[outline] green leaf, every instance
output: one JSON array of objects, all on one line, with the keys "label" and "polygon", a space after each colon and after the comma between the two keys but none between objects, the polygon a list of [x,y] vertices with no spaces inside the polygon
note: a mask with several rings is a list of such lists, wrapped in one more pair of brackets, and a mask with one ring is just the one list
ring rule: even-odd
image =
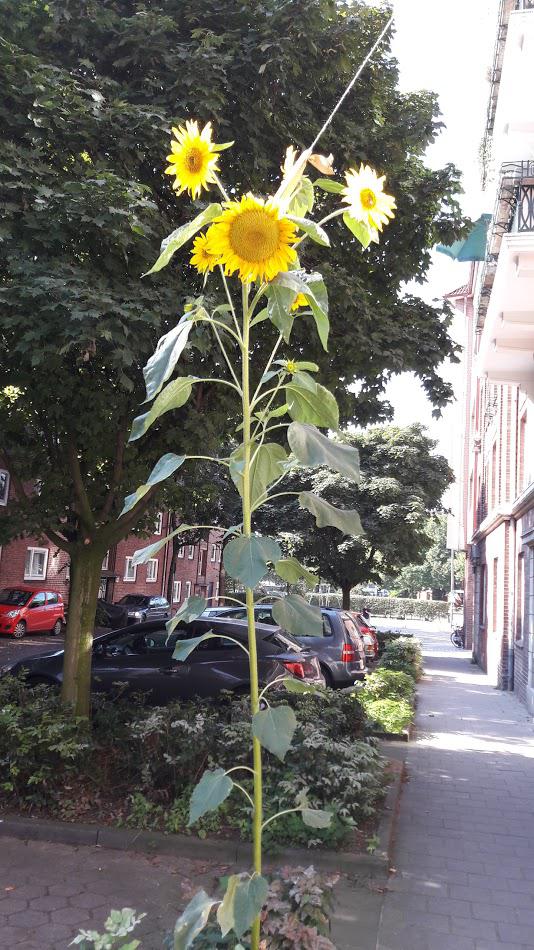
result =
[{"label": "green leaf", "polygon": [[315,586],[319,580],[318,575],[307,569],[294,557],[277,560],[274,566],[276,572],[280,578],[291,584],[296,584],[301,578],[305,580],[306,584],[311,587]]},{"label": "green leaf", "polygon": [[[184,662],[188,657],[198,646],[201,642],[217,637],[214,633],[209,632],[200,636],[177,641],[172,657],[179,662]],[[179,622],[181,618],[176,619],[176,615],[171,620],[166,623],[166,627],[169,635],[171,634]]]},{"label": "green leaf", "polygon": [[223,938],[234,928],[235,922],[234,910],[235,892],[240,880],[240,875],[231,875],[228,879],[225,893],[222,901],[217,910],[217,918],[221,931]]},{"label": "green leaf", "polygon": [[330,193],[339,194],[343,193],[345,185],[332,179],[324,178],[319,178],[314,181],[313,184],[314,187],[318,187],[324,191]]},{"label": "green leaf", "polygon": [[332,813],[328,811],[319,809],[303,808],[301,813],[304,823],[308,826],[317,829],[323,829],[329,827],[332,819]]},{"label": "green leaf", "polygon": [[234,931],[239,938],[250,929],[254,920],[260,913],[267,899],[269,887],[267,880],[259,874],[255,874],[240,881],[236,888],[234,898]]},{"label": "green leaf", "polygon": [[164,268],[170,261],[177,250],[190,240],[193,236],[222,212],[222,208],[220,204],[216,203],[212,203],[191,221],[183,225],[174,231],[166,238],[162,241],[160,254],[156,262],[144,276],[157,272]]},{"label": "green leaf", "polygon": [[323,637],[323,621],[320,608],[309,604],[304,598],[297,594],[290,594],[282,598],[278,599],[274,602],[272,610],[273,618],[282,628],[296,636]]},{"label": "green leaf", "polygon": [[[175,615],[167,622],[166,626],[168,633],[172,632],[180,622],[188,623],[198,618],[203,613],[207,606],[207,601],[203,596],[193,595],[187,598],[177,611]],[[173,657],[177,659],[181,659],[175,654],[178,649],[178,643]]]},{"label": "green leaf", "polygon": [[233,782],[225,773],[223,769],[218,769],[205,771],[193,791],[190,800],[190,809],[188,827],[192,826],[198,819],[208,812],[217,809],[233,790]]},{"label": "green leaf", "polygon": [[331,440],[321,433],[315,426],[298,422],[292,422],[288,428],[287,433],[288,442],[292,451],[298,460],[305,466],[313,468],[325,465],[342,475],[358,483],[360,475],[358,450],[352,446]]},{"label": "green leaf", "polygon": [[250,323],[250,328],[261,322],[265,321],[269,316],[268,308],[266,306],[254,316]]},{"label": "green leaf", "polygon": [[328,308],[328,294],[322,276],[317,273],[306,273],[303,269],[279,273],[270,286],[277,285],[282,287],[291,288],[297,293],[303,293],[306,297],[311,308],[316,324],[317,330],[323,347],[326,351],[329,331]]},{"label": "green leaf", "polygon": [[[316,363],[312,362],[302,361],[295,361],[296,370],[297,372],[302,371],[317,372],[319,371],[319,367]],[[287,360],[281,360],[276,360],[274,364],[283,368],[287,365]]]},{"label": "green leaf", "polygon": [[253,734],[266,749],[283,761],[290,747],[297,723],[294,711],[289,706],[278,706],[262,710],[254,714],[252,722],[252,728]]},{"label": "green leaf", "polygon": [[363,247],[364,249],[367,248],[373,239],[373,233],[369,227],[365,223],[350,216],[348,212],[345,212],[343,216],[343,221],[346,226],[357,239]]},{"label": "green leaf", "polygon": [[267,307],[268,317],[282,335],[285,342],[289,342],[290,336],[294,321],[294,313],[291,313],[291,306],[295,299],[296,293],[291,287],[282,286],[277,283],[277,278],[269,283],[266,293],[268,301]]},{"label": "green leaf", "polygon": [[157,419],[170,410],[183,406],[190,397],[192,386],[196,381],[196,377],[178,377],[169,383],[159,394],[148,412],[134,419],[128,442],[132,442],[140,438]]},{"label": "green leaf", "polygon": [[186,524],[182,524],[168,535],[149,545],[141,549],[136,550],[132,558],[132,564],[135,566],[145,563],[161,550],[172,538],[179,534],[192,530],[195,526]]},{"label": "green leaf", "polygon": [[[253,505],[264,496],[269,485],[283,475],[288,457],[283,447],[275,443],[264,443],[258,447],[256,443],[252,443],[251,452],[254,457],[250,470],[251,500]],[[241,497],[243,493],[243,468],[244,448],[242,444],[230,455],[230,475]]]},{"label": "green leaf", "polygon": [[296,215],[305,215],[313,209],[314,201],[314,193],[312,181],[308,177],[303,176],[300,181],[296,190],[294,193],[289,206],[290,213]]},{"label": "green leaf", "polygon": [[309,236],[313,240],[320,245],[330,247],[330,240],[327,234],[322,227],[315,222],[305,218],[301,218],[291,214],[287,218],[297,225],[299,229]]},{"label": "green leaf", "polygon": [[204,890],[200,890],[188,904],[183,912],[176,922],[174,930],[174,950],[187,950],[191,945],[196,936],[202,931],[208,920],[212,907],[216,902],[209,897]]},{"label": "green leaf", "polygon": [[315,392],[302,388],[294,376],[285,386],[289,414],[294,421],[312,424],[333,429],[337,429],[339,425],[339,410],[334,396],[326,389],[318,384]]},{"label": "green leaf", "polygon": [[200,309],[184,314],[177,325],[166,334],[159,339],[155,352],[148,361],[143,370],[147,393],[145,402],[149,401],[155,397],[165,382],[171,375],[182,352],[186,345],[190,331],[193,325],[193,319]]},{"label": "green leaf", "polygon": [[262,422],[269,419],[278,418],[282,417],[288,413],[289,408],[287,404],[282,404],[284,405],[279,406],[274,409],[271,409],[267,411],[260,411],[255,414],[255,418],[259,419]]},{"label": "green leaf", "polygon": [[179,456],[172,453],[167,453],[157,462],[149,476],[147,482],[138,487],[135,492],[126,497],[124,503],[123,508],[119,516],[120,517],[132,509],[137,503],[142,498],[149,492],[150,488],[166,479],[171,475],[184,463],[186,456]]},{"label": "green leaf", "polygon": [[295,677],[286,677],[281,681],[281,685],[289,692],[296,694],[314,693],[320,690],[321,688],[305,681],[298,679]]},{"label": "green leaf", "polygon": [[272,538],[266,536],[254,535],[248,536],[242,535],[235,538],[225,546],[223,554],[223,561],[225,569],[233,578],[240,581],[248,588],[254,588],[267,573],[269,562],[275,562],[280,559],[282,553],[279,543]]},{"label": "green leaf", "polygon": [[364,534],[359,514],[356,510],[344,510],[338,509],[312,492],[304,491],[299,494],[298,499],[300,507],[309,511],[314,515],[318,527],[334,526],[347,535],[358,536]]}]

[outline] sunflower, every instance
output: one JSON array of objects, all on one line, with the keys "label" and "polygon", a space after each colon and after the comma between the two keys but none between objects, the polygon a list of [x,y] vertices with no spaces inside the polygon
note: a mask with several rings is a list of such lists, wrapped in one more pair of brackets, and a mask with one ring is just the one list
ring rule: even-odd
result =
[{"label": "sunflower", "polygon": [[296,362],[292,360],[287,360],[284,367],[286,372],[291,375],[294,375],[298,370],[298,366]]},{"label": "sunflower", "polygon": [[292,245],[297,237],[295,224],[281,215],[279,207],[271,200],[264,201],[247,194],[237,201],[228,201],[221,215],[215,219],[207,233],[209,253],[220,258],[220,263],[224,265],[226,274],[232,274],[237,271],[242,282],[272,280],[280,272],[286,270],[291,263],[296,260],[296,252]]},{"label": "sunflower", "polygon": [[218,256],[210,254],[207,247],[208,241],[208,233],[199,235],[193,243],[193,251],[189,262],[201,273],[205,274],[212,271],[219,261]]},{"label": "sunflower", "polygon": [[378,177],[375,171],[369,166],[361,164],[360,170],[350,169],[345,174],[347,184],[343,190],[343,201],[349,204],[348,214],[358,221],[362,221],[372,230],[382,230],[383,225],[389,223],[388,219],[394,217],[395,199],[383,191],[385,176]]},{"label": "sunflower", "polygon": [[185,126],[180,126],[172,130],[175,137],[171,141],[171,154],[166,157],[171,164],[165,169],[165,174],[174,175],[176,179],[172,186],[180,194],[187,189],[194,199],[199,195],[202,189],[207,189],[210,183],[215,183],[218,169],[218,152],[230,144],[218,145],[211,141],[212,132],[211,123],[207,123],[200,132],[197,122],[187,120]]},{"label": "sunflower", "polygon": [[292,311],[299,309],[301,307],[307,306],[308,302],[306,297],[304,293],[299,292],[295,298],[291,308]]}]

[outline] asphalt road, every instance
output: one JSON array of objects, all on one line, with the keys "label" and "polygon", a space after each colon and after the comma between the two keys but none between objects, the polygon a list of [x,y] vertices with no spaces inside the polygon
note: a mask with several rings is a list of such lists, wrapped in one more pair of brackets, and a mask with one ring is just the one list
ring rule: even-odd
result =
[{"label": "asphalt road", "polygon": [[63,636],[51,636],[47,633],[43,633],[24,637],[22,640],[17,640],[13,637],[8,635],[0,635],[0,667],[8,663],[14,662],[25,657],[58,649],[62,649],[64,642]]}]

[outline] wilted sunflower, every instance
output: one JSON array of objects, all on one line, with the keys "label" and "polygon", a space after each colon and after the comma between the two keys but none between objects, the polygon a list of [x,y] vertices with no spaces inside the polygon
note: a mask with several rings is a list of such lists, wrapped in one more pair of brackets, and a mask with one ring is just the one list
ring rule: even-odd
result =
[{"label": "wilted sunflower", "polygon": [[385,176],[378,177],[375,171],[369,166],[361,164],[359,172],[354,169],[350,169],[345,174],[347,184],[344,189],[342,200],[349,205],[348,211],[349,215],[359,221],[363,221],[373,230],[382,230],[383,225],[389,223],[388,219],[394,217],[395,199],[383,191]]},{"label": "wilted sunflower", "polygon": [[207,233],[209,253],[218,257],[227,274],[238,272],[242,282],[272,280],[280,272],[286,270],[291,263],[296,260],[296,252],[292,246],[296,239],[296,225],[282,216],[278,207],[273,201],[262,201],[249,194],[236,201],[227,202],[225,209],[214,221]]},{"label": "wilted sunflower", "polygon": [[200,132],[197,122],[187,120],[185,126],[173,127],[172,131],[175,137],[171,141],[171,154],[166,157],[171,164],[165,169],[165,174],[174,175],[176,179],[172,186],[180,194],[187,189],[194,199],[199,195],[202,189],[207,189],[210,184],[215,183],[216,179],[215,174],[218,170],[218,152],[233,143],[218,145],[211,141],[212,131],[211,125],[209,121]]},{"label": "wilted sunflower", "polygon": [[208,242],[208,234],[202,234],[195,239],[193,246],[193,251],[189,262],[200,272],[204,274],[212,271],[219,261],[218,256],[209,253],[207,246]]}]

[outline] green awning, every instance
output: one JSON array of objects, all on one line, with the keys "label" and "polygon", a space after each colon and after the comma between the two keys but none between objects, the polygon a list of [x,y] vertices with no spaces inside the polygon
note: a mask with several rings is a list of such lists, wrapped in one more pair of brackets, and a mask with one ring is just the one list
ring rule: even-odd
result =
[{"label": "green awning", "polygon": [[446,246],[440,244],[436,246],[436,250],[458,261],[481,261],[485,259],[488,228],[492,218],[492,214],[483,214],[475,223],[472,229],[466,238],[455,242],[452,245]]}]

